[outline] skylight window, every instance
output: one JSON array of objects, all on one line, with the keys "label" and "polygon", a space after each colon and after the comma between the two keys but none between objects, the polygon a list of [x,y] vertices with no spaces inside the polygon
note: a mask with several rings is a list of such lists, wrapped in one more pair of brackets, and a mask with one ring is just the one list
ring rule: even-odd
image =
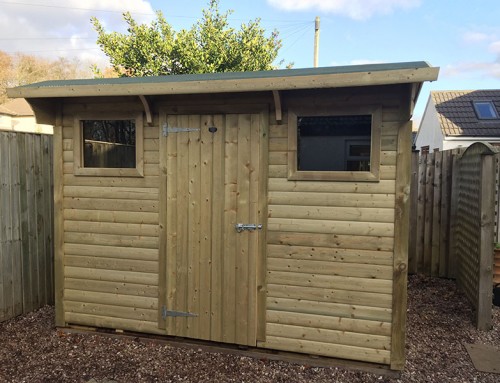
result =
[{"label": "skylight window", "polygon": [[497,119],[499,118],[498,113],[494,105],[491,101],[474,101],[473,104],[478,118],[481,119]]}]

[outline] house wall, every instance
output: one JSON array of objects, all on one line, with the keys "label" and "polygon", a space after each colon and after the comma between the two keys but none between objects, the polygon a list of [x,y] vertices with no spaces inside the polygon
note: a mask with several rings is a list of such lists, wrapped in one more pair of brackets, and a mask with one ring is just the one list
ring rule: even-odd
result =
[{"label": "house wall", "polygon": [[[164,334],[158,327],[159,263],[159,140],[158,105],[179,103],[197,105],[230,104],[261,103],[269,104],[268,208],[266,270],[267,279],[264,321],[265,341],[257,342],[260,347],[386,364],[390,364],[393,344],[393,278],[395,245],[396,181],[398,154],[398,134],[408,121],[407,86],[401,85],[320,91],[282,92],[283,114],[282,122],[276,121],[271,94],[240,96],[157,97],[153,99],[154,123],[144,128],[144,178],[80,176],[73,175],[73,119],[76,114],[92,111],[142,111],[142,105],[135,98],[109,99],[66,99],[62,108],[61,125],[55,128],[56,135],[62,134],[61,151],[63,177],[60,192],[61,218],[58,231],[62,232],[59,277],[59,326],[67,323]],[[311,104],[318,110],[336,110],[376,104],[382,107],[380,182],[287,181],[288,109]]]},{"label": "house wall", "polygon": [[443,150],[443,146],[444,136],[441,129],[435,106],[430,96],[429,97],[426,108],[420,124],[419,130],[416,138],[415,145],[417,150],[420,150],[422,147],[429,146],[429,151],[433,151],[435,149]]},{"label": "house wall", "polygon": [[48,125],[38,124],[36,122],[35,117],[28,116],[18,117],[14,116],[0,115],[0,130],[6,130],[20,132],[31,133],[48,134],[52,134],[53,130],[52,126]]}]

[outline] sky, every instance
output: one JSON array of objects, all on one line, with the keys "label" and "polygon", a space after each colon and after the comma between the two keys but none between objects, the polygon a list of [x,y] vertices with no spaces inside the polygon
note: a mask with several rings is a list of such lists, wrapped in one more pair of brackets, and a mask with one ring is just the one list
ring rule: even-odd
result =
[{"label": "sky", "polygon": [[[294,68],[313,67],[314,21],[317,15],[320,19],[319,67],[327,66],[416,61],[426,61],[440,69],[439,80],[424,85],[415,110],[414,120],[420,119],[431,90],[500,89],[500,0],[231,0],[219,0],[221,10],[231,9],[230,23],[237,28],[244,23],[259,17],[268,35],[275,29],[280,33],[283,45],[277,62],[292,63]],[[138,22],[148,23],[154,19],[156,10],[161,10],[170,24],[177,30],[188,28],[201,17],[203,8],[208,8],[208,0],[22,0],[0,0],[0,50],[10,53],[18,52],[52,58],[77,58],[85,64],[97,63],[101,67],[106,65],[106,58],[96,44],[96,34],[89,21],[92,16],[97,17],[108,31],[126,32],[121,13],[129,10]]]}]

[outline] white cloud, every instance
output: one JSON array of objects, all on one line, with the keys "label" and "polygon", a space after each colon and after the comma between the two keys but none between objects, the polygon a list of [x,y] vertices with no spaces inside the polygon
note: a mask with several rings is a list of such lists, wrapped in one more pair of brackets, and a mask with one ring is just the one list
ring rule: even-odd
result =
[{"label": "white cloud", "polygon": [[460,77],[461,79],[468,78],[478,78],[482,79],[487,78],[493,78],[500,79],[500,60],[493,62],[463,62],[455,64],[451,64],[445,67],[442,71],[441,77]]},{"label": "white cloud", "polygon": [[330,13],[338,14],[349,17],[356,20],[365,20],[377,15],[383,15],[392,13],[397,9],[408,9],[418,7],[422,0],[267,0],[269,4],[279,9],[290,11],[296,11],[315,10]]},{"label": "white cloud", "polygon": [[52,58],[62,57],[71,58],[75,57],[86,63],[96,62],[101,65],[107,61],[104,55],[96,44],[96,35],[89,20],[93,16],[97,17],[103,24],[107,30],[123,31],[125,26],[122,16],[123,12],[130,11],[138,22],[148,22],[154,18],[154,11],[149,1],[143,0],[87,0],[83,2],[79,0],[60,0],[48,3],[42,0],[31,0],[29,5],[4,3],[0,9],[0,49],[9,53],[18,52]]},{"label": "white cloud", "polygon": [[489,51],[495,54],[500,55],[500,40],[493,42],[489,45]]},{"label": "white cloud", "polygon": [[469,32],[464,33],[463,37],[463,41],[467,43],[478,43],[488,41],[492,38],[492,35],[487,34],[485,33],[469,31]]}]

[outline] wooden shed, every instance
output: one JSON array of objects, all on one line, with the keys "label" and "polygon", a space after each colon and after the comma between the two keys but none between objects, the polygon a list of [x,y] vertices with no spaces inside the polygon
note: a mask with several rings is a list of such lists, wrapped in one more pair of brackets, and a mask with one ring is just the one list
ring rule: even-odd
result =
[{"label": "wooden shed", "polygon": [[63,327],[75,325],[135,331],[374,363],[397,370],[403,368],[406,306],[406,286],[411,138],[411,114],[423,82],[436,80],[439,71],[424,62],[234,73],[43,82],[8,90],[11,97],[25,97],[33,107],[39,123],[54,124],[55,263],[56,325]]}]

